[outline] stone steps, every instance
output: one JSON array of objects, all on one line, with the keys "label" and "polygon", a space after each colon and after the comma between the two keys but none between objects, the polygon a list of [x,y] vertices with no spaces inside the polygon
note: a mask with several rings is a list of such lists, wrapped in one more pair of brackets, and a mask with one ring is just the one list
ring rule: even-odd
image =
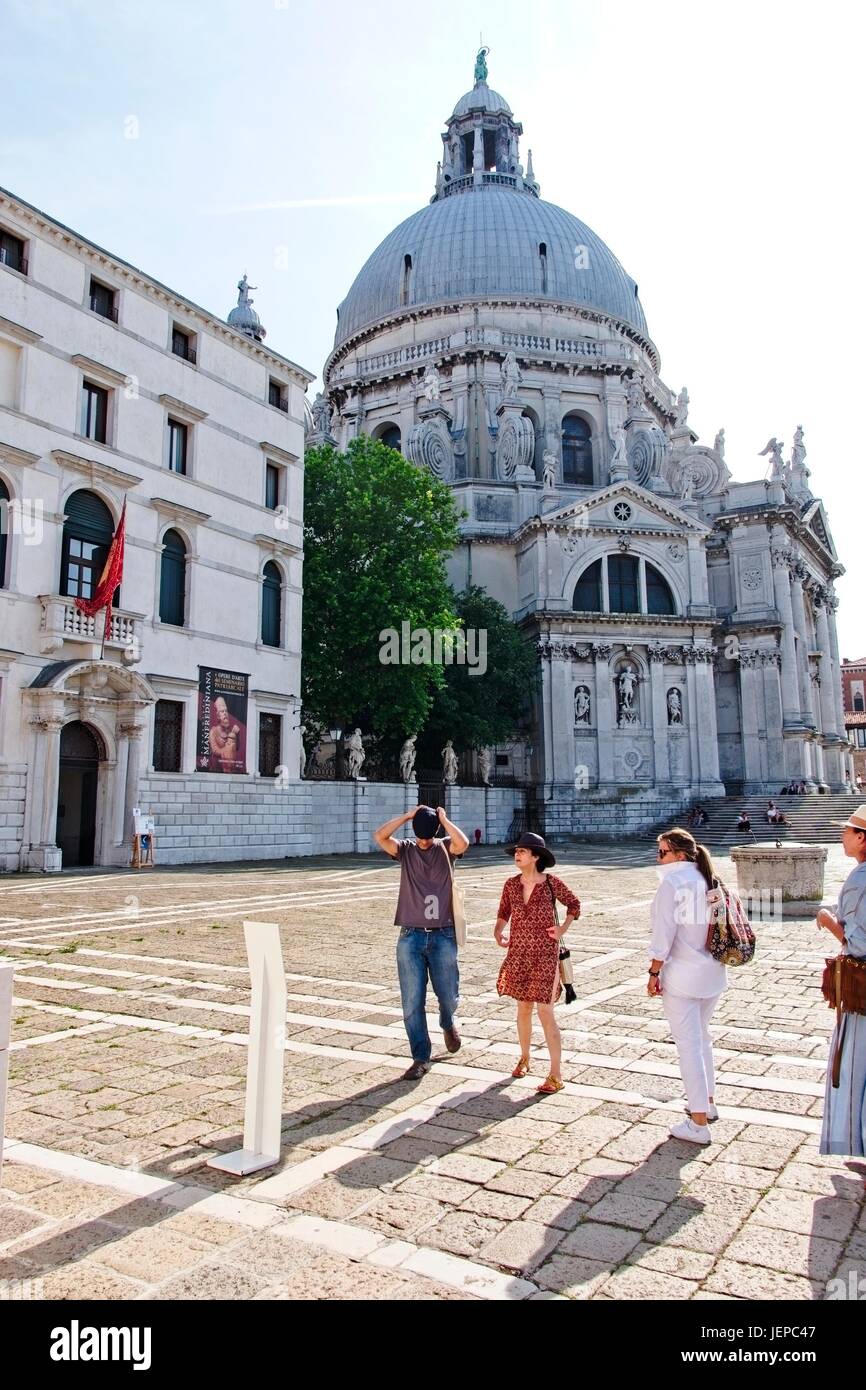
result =
[{"label": "stone steps", "polygon": [[[834,823],[844,821],[861,802],[860,794],[849,794],[793,796],[776,796],[772,798],[789,823],[778,827],[770,825],[763,819],[769,797],[762,795],[718,798],[702,802],[710,818],[710,824],[696,832],[696,838],[709,847],[728,847],[738,844],[788,842],[826,844],[839,843],[841,827]],[[747,811],[752,821],[752,833],[737,831],[736,824],[741,809]],[[639,838],[649,840],[666,827],[661,823],[652,835],[646,834]]]}]

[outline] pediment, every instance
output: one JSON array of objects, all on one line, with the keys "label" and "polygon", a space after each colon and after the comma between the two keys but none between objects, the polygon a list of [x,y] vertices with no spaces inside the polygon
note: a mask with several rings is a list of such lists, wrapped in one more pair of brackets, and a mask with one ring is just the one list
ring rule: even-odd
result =
[{"label": "pediment", "polygon": [[668,499],[663,499],[632,481],[623,481],[611,485],[588,497],[552,512],[545,513],[542,519],[544,526],[557,528],[568,527],[583,530],[620,530],[638,532],[709,534],[711,528],[683,510]]},{"label": "pediment", "polygon": [[833,560],[837,560],[837,554],[830,530],[827,516],[822,503],[816,499],[808,508],[802,518],[803,524]]}]

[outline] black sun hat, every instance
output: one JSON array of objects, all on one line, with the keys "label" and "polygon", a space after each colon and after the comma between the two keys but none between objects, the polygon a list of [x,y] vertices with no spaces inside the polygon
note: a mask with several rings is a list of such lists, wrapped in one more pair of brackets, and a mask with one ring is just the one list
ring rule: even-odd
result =
[{"label": "black sun hat", "polygon": [[556,862],[555,857],[551,850],[547,848],[544,838],[540,835],[532,832],[525,832],[516,843],[506,848],[506,853],[512,857],[517,848],[526,848],[538,855],[538,868],[545,869],[554,866]]}]

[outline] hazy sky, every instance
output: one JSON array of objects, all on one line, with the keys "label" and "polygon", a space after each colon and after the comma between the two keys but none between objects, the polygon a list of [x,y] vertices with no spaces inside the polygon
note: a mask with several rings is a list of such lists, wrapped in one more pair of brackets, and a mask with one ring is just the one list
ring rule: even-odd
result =
[{"label": "hazy sky", "polygon": [[866,631],[856,595],[866,591],[866,529],[863,525],[859,353],[864,304],[861,226],[864,11],[854,4],[613,0],[466,0],[458,7],[403,0],[321,4],[284,0],[2,0],[0,183],[212,311],[224,316],[236,301],[236,279],[247,270],[271,347],[318,373],[333,341],[337,305],[370,252],[396,224],[429,200],[445,121],[459,96],[470,88],[480,31],[489,46],[490,85],[503,93],[524,127],[523,158],[531,147],[543,198],[571,210],[601,236],[636,280],[667,384],[690,388],[690,421],[707,443],[725,426],[728,463],[737,479],[763,476],[766,461],[757,455],[773,434],[789,448],[796,425],[803,423],[813,490],[825,503],[846,576],[838,582],[842,656],[866,656]]}]

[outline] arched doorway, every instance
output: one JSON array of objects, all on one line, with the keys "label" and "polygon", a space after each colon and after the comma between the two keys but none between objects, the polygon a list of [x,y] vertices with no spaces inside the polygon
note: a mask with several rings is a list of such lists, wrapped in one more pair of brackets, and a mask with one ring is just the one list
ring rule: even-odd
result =
[{"label": "arched doorway", "polygon": [[75,721],[64,726],[61,732],[56,843],[62,854],[62,868],[94,865],[94,855],[99,764],[102,757],[100,745],[91,729],[81,722]]}]

